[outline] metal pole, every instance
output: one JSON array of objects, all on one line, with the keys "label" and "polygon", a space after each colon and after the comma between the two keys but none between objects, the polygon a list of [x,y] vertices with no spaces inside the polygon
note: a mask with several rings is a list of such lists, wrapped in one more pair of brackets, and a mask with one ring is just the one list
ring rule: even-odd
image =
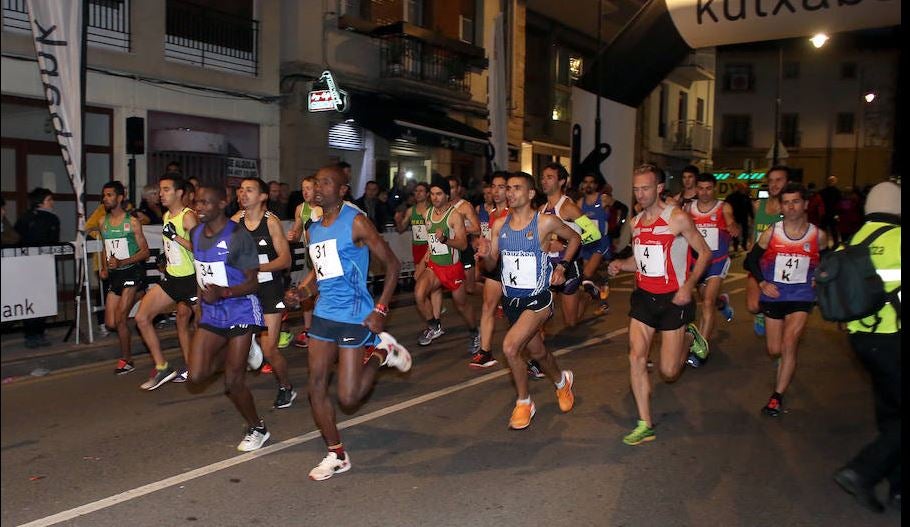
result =
[{"label": "metal pole", "polygon": [[[603,4],[602,0],[597,0],[598,5],[597,44],[597,48],[598,58],[595,64],[596,72],[595,77],[600,83],[602,72],[600,54],[602,50],[602,8]],[[598,149],[601,143],[601,98],[600,89],[595,92],[596,98],[595,122],[594,139],[594,150]],[[596,163],[593,170],[599,179],[603,179],[600,168],[600,163]]]},{"label": "metal pole", "polygon": [[863,95],[863,69],[860,67],[859,76],[858,103],[858,110],[854,125],[854,151],[852,173],[852,185],[854,189],[856,189],[858,169],[859,141],[860,134],[863,118],[864,103]]},{"label": "metal pole", "polygon": [[778,56],[777,89],[774,112],[774,133],[772,151],[772,166],[778,165],[779,161],[779,144],[781,117],[781,103],[782,81],[783,49],[783,45],[780,41],[778,44]]}]

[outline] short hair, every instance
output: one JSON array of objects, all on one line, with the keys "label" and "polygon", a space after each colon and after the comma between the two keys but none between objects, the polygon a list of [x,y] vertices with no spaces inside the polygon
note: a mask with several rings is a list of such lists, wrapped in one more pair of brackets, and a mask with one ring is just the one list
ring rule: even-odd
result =
[{"label": "short hair", "polygon": [[125,196],[125,189],[123,185],[120,181],[109,181],[102,186],[102,192],[107,189],[113,189],[116,195],[121,196]]},{"label": "short hair", "polygon": [[712,184],[712,185],[716,184],[716,177],[712,173],[704,172],[696,175],[696,182],[700,183],[703,182],[708,182]]},{"label": "short hair", "polygon": [[508,178],[520,178],[524,179],[529,188],[536,191],[537,189],[536,185],[537,183],[536,179],[530,174],[526,172],[521,171],[517,171],[510,174]]},{"label": "short hair", "polygon": [[365,187],[371,184],[376,185],[378,188],[379,184],[374,180],[373,180],[366,181],[365,186]]},{"label": "short hair", "polygon": [[684,173],[691,173],[695,175],[696,177],[700,174],[700,170],[696,166],[692,165],[687,165],[682,169],[681,174]]},{"label": "short hair", "polygon": [[771,172],[778,171],[783,171],[788,181],[790,180],[792,175],[790,168],[784,165],[775,165],[768,169],[767,174],[769,176]]},{"label": "short hair", "polygon": [[159,178],[159,184],[163,181],[172,181],[175,190],[185,190],[186,183],[180,175],[175,173],[166,173]]},{"label": "short hair", "polygon": [[414,188],[416,189],[418,187],[424,187],[425,191],[428,193],[429,193],[430,187],[426,182],[419,182],[417,183],[416,183]]},{"label": "short hair", "polygon": [[498,170],[492,172],[487,179],[488,182],[492,184],[493,179],[498,178],[496,177],[501,177],[507,180],[510,174],[506,171]]},{"label": "short hair", "polygon": [[451,186],[451,182],[455,182],[458,183],[458,186],[463,186],[461,179],[457,176],[453,175],[450,175],[445,177],[446,181],[450,183],[450,187]]},{"label": "short hair", "polygon": [[451,188],[449,182],[447,178],[435,177],[431,182],[429,188],[436,187],[442,190],[445,195],[450,196],[451,194]]},{"label": "short hair", "polygon": [[274,184],[279,185],[280,187],[280,185],[279,181],[275,180],[271,180],[267,182],[267,186],[269,186],[269,187]]},{"label": "short hair", "polygon": [[544,166],[541,170],[541,175],[544,170],[551,169],[557,171],[558,180],[564,181],[568,181],[569,175],[567,169],[561,164],[557,162],[553,162]]},{"label": "short hair", "polygon": [[143,195],[156,194],[158,193],[158,186],[153,184],[148,184],[143,187]]},{"label": "short hair", "polygon": [[342,170],[351,168],[351,164],[344,161],[338,161],[340,162],[336,163],[336,167]]},{"label": "short hair", "polygon": [[250,176],[251,177],[244,177],[241,181],[241,183],[245,181],[252,181],[256,182],[259,188],[259,192],[262,194],[269,194],[269,185],[272,183],[266,184],[265,181],[258,177],[254,177]]},{"label": "short hair", "polygon": [[47,197],[52,195],[52,191],[46,188],[42,187],[37,187],[29,192],[28,195],[29,209],[35,209],[41,205]]},{"label": "short hair", "polygon": [[647,173],[651,173],[654,174],[658,184],[666,184],[666,174],[661,168],[656,165],[648,163],[645,163],[636,168],[633,172],[633,175],[639,175]]},{"label": "short hair", "polygon": [[223,185],[204,184],[204,185],[199,186],[197,190],[207,189],[215,193],[217,197],[221,200],[227,201],[227,195],[226,190]]},{"label": "short hair", "polygon": [[806,188],[801,184],[797,182],[788,182],[782,191],[781,196],[787,194],[798,193],[803,201],[808,198],[808,192]]}]

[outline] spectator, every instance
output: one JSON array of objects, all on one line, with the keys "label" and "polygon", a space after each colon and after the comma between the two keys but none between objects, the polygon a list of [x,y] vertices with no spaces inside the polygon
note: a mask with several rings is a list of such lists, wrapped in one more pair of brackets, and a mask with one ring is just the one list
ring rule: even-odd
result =
[{"label": "spectator", "polygon": [[4,198],[0,197],[0,215],[2,215],[2,223],[0,223],[0,245],[7,246],[13,246],[18,244],[20,239],[19,233],[15,229],[7,217],[5,207],[6,203]]},{"label": "spectator", "polygon": [[608,198],[610,202],[610,211],[608,219],[608,234],[612,240],[616,240],[619,236],[623,224],[627,221],[629,210],[627,205],[613,197],[613,187],[608,183],[604,183],[603,192]]},{"label": "spectator", "polygon": [[280,189],[279,194],[280,209],[282,219],[288,219],[296,208],[289,208],[290,195],[291,191],[288,183],[281,182],[279,185]]},{"label": "spectator", "polygon": [[847,187],[842,194],[837,206],[837,230],[841,241],[846,242],[861,227],[863,222],[862,211],[862,200],[860,196],[853,187]]},{"label": "spectator", "polygon": [[379,186],[376,182],[371,180],[366,183],[364,194],[354,202],[356,206],[363,210],[379,232],[383,232],[385,228],[386,222],[391,218],[387,209],[387,204],[379,200],[379,195],[380,191]]},{"label": "spectator", "polygon": [[239,199],[239,187],[226,185],[226,195],[228,203],[225,209],[225,215],[230,218],[240,210]]},{"label": "spectator", "polygon": [[181,166],[179,162],[173,161],[167,164],[166,168],[165,173],[170,174],[181,174]]},{"label": "spectator", "polygon": [[139,207],[136,212],[136,215],[142,225],[157,224],[162,224],[162,212],[159,199],[159,190],[158,185],[149,184],[143,188],[142,199]]},{"label": "spectator", "polygon": [[282,220],[287,219],[287,211],[282,209],[282,205],[280,200],[281,196],[281,184],[277,181],[273,180],[268,182],[269,191],[268,200],[266,205],[268,210],[278,216],[278,218]]},{"label": "spectator", "polygon": [[820,226],[828,235],[832,247],[837,247],[839,243],[837,224],[838,219],[837,214],[839,202],[841,198],[841,192],[837,187],[837,177],[832,175],[827,178],[827,186],[819,192],[824,202],[825,210],[825,215],[822,221],[823,225]]},{"label": "spectator", "polygon": [[807,187],[808,188],[809,198],[807,213],[809,222],[819,227],[821,227],[825,214],[825,210],[824,201],[821,196],[816,190],[816,186],[814,182],[810,182]]},{"label": "spectator", "polygon": [[738,182],[735,187],[734,191],[728,195],[725,201],[730,204],[733,209],[733,215],[736,222],[741,228],[741,235],[737,237],[732,238],[732,246],[735,251],[744,250],[748,250],[754,240],[750,240],[754,215],[754,211],[748,189],[747,185],[743,182]]},{"label": "spectator", "polygon": [[[28,195],[30,209],[16,221],[15,229],[19,233],[22,246],[36,246],[60,243],[60,224],[59,220],[53,211],[54,201],[52,193],[49,189],[39,187],[32,190]],[[51,345],[45,334],[46,318],[35,318],[27,319],[23,322],[26,347],[30,348]]]}]

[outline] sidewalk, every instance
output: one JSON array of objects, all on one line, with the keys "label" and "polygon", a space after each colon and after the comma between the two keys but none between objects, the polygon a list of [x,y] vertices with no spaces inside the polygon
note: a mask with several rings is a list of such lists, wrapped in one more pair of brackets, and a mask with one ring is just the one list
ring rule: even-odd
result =
[{"label": "sidewalk", "polygon": [[[26,348],[24,338],[21,332],[0,335],[0,377],[3,383],[13,382],[24,377],[45,375],[62,370],[83,366],[94,366],[108,362],[112,371],[120,354],[116,332],[111,332],[107,337],[100,337],[95,326],[95,343],[88,344],[85,335],[79,345],[75,345],[75,333],[71,335],[69,341],[63,342],[68,327],[47,328],[47,336],[52,345],[38,348]],[[179,359],[180,352],[174,323],[170,322],[158,331],[162,349],[168,358]],[[145,371],[149,355],[135,325],[130,323],[133,332],[132,349],[138,371]],[[395,308],[414,305],[413,291],[401,291],[394,296],[390,307]],[[295,333],[301,329],[302,313],[298,310],[290,312],[284,329]]]}]

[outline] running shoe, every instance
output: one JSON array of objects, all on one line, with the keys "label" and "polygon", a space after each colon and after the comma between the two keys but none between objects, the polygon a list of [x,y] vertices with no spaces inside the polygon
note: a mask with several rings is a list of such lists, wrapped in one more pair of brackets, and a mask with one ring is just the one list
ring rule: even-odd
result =
[{"label": "running shoe", "polygon": [[582,288],[591,296],[592,300],[598,300],[600,297],[600,290],[598,286],[594,282],[590,280],[584,280],[582,283]]},{"label": "running shoe", "polygon": [[279,387],[277,396],[274,403],[273,408],[277,409],[281,409],[290,407],[297,396],[297,392],[291,387]]},{"label": "running shoe", "polygon": [[527,364],[527,368],[528,374],[532,379],[539,380],[545,378],[545,375],[542,371],[538,362],[534,360],[529,360]]},{"label": "running shoe", "polygon": [[478,350],[472,357],[468,365],[470,368],[477,369],[483,369],[491,367],[497,364],[497,360],[493,357],[492,353],[484,350]]},{"label": "running shoe", "polygon": [[721,306],[719,310],[721,311],[727,322],[731,322],[734,317],[734,310],[730,302],[729,294],[724,293],[719,296],[719,301],[721,302]]},{"label": "running shoe", "polygon": [[135,369],[133,361],[126,361],[120,358],[115,369],[115,374],[122,375],[130,373],[134,371]]},{"label": "running shoe", "polygon": [[622,441],[627,445],[634,446],[644,442],[653,441],[656,437],[654,430],[650,427],[648,427],[646,422],[642,420],[638,420],[636,428],[629,434],[624,437]]},{"label": "running shoe", "polygon": [[687,358],[686,363],[689,367],[696,368],[696,369],[702,366],[703,362],[698,356],[691,352],[690,351]]},{"label": "running shoe", "polygon": [[264,443],[269,439],[270,434],[261,422],[259,427],[249,427],[246,432],[241,442],[237,446],[237,450],[244,452],[252,451],[261,448]]},{"label": "running shoe", "polygon": [[425,346],[429,345],[432,341],[441,336],[446,332],[441,326],[442,325],[437,325],[435,328],[431,327],[427,327],[423,333],[419,338],[418,342],[420,346]]},{"label": "running shoe", "polygon": [[709,351],[709,347],[708,343],[694,324],[690,323],[685,330],[694,337],[693,342],[689,350],[696,355],[699,359],[704,360],[708,357]]},{"label": "running shoe", "polygon": [[777,398],[772,396],[769,399],[768,403],[762,408],[761,413],[764,415],[771,417],[778,417],[782,411],[782,401]]},{"label": "running shoe", "polygon": [[259,369],[263,363],[263,356],[261,348],[256,340],[256,336],[253,334],[248,356],[248,365],[249,369],[254,371]]},{"label": "running shoe", "polygon": [[760,337],[764,337],[766,333],[765,326],[765,319],[764,314],[761,313],[754,316],[753,328],[756,335]]},{"label": "running shoe", "polygon": [[308,348],[308,335],[307,331],[303,331],[295,337],[293,342],[295,347],[302,348]]},{"label": "running shoe", "polygon": [[480,348],[480,336],[478,331],[473,331],[471,338],[471,343],[469,347],[469,354],[472,356],[479,352]]},{"label": "running shoe", "polygon": [[261,375],[262,374],[273,374],[273,369],[269,362],[265,362],[260,370]]},{"label": "running shoe", "polygon": [[595,313],[599,315],[606,315],[609,313],[610,307],[608,302],[604,300],[600,302],[600,303],[596,309]]},{"label": "running shoe", "polygon": [[570,370],[562,370],[562,378],[565,379],[565,385],[561,388],[557,388],[556,393],[557,398],[560,409],[563,413],[568,412],[573,408],[575,397],[573,389],[574,387],[574,373]]},{"label": "running shoe", "polygon": [[350,455],[345,452],[345,459],[340,460],[335,452],[329,452],[323,460],[315,467],[310,471],[308,476],[311,480],[318,481],[322,481],[330,478],[334,475],[348,471],[351,468]]},{"label": "running shoe", "polygon": [[153,391],[165,383],[170,381],[177,376],[177,372],[172,368],[169,367],[164,370],[157,370],[157,368],[153,369],[152,375],[150,377],[146,382],[141,385],[142,388],[148,391]]},{"label": "running shoe", "polygon": [[288,347],[291,343],[293,339],[292,333],[284,331],[280,332],[277,347],[280,349],[284,349]]},{"label": "running shoe", "polygon": [[505,317],[503,308],[501,304],[497,305],[495,316],[497,319],[501,319]]},{"label": "running shoe", "polygon": [[172,382],[177,383],[183,383],[187,382],[188,378],[188,371],[185,367],[180,369],[177,373],[177,375],[173,378]]},{"label": "running shoe", "polygon": [[536,412],[536,408],[533,402],[527,403],[517,403],[511,415],[509,423],[509,428],[515,430],[527,428]]},{"label": "running shoe", "polygon": [[408,372],[412,365],[412,359],[410,354],[406,348],[397,342],[397,340],[390,334],[386,332],[382,332],[378,334],[380,341],[376,346],[377,349],[383,349],[387,351],[386,359],[381,365],[395,368],[402,372]]}]

